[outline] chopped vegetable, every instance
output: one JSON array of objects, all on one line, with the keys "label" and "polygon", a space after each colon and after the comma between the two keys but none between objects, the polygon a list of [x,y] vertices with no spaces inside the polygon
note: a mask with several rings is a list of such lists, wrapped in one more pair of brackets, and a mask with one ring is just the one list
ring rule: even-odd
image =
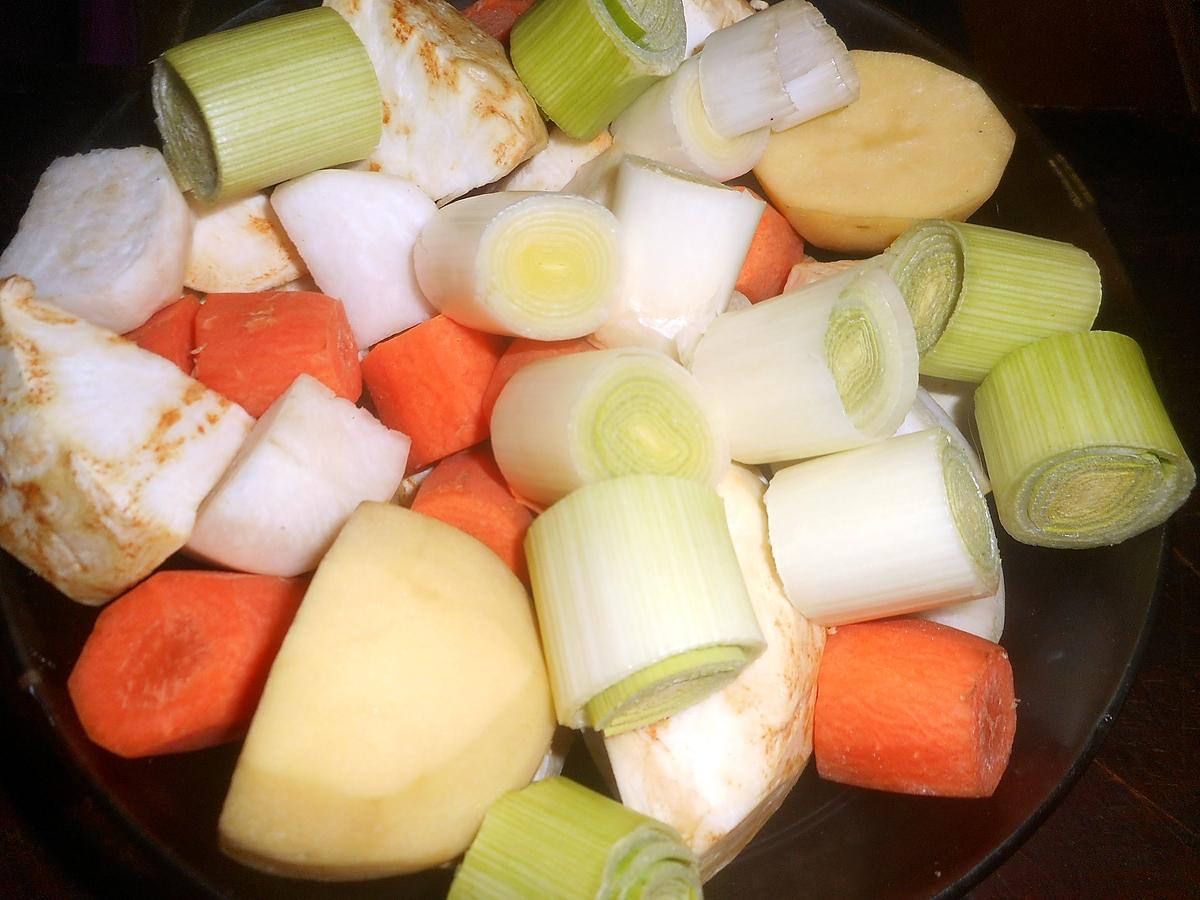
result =
[{"label": "chopped vegetable", "polygon": [[755,10],[746,0],[683,0],[683,8],[686,27],[686,41],[685,54],[690,57],[701,50],[708,37],[713,33],[729,26],[753,14]]},{"label": "chopped vegetable", "polygon": [[702,890],[695,860],[674,830],[563,777],[550,778],[499,799],[489,810],[451,885],[448,900],[589,900],[593,898],[622,897],[699,899]]},{"label": "chopped vegetable", "polygon": [[587,340],[580,338],[569,340],[548,342],[522,338],[518,338],[510,344],[498,361],[484,393],[482,410],[485,420],[490,422],[495,405],[500,393],[514,375],[529,364],[548,358],[582,352],[588,352],[595,349]]},{"label": "chopped vegetable", "polygon": [[507,43],[513,25],[533,4],[534,0],[476,0],[461,12],[484,31],[503,43]]},{"label": "chopped vegetable", "polygon": [[982,493],[986,495],[991,492],[991,485],[982,462],[975,448],[960,429],[958,425],[923,386],[918,385],[916,396],[912,408],[894,434],[899,435],[939,428],[943,428],[963,451],[970,466],[972,474]]},{"label": "chopped vegetable", "polygon": [[280,222],[264,190],[212,206],[194,200],[190,202],[195,222],[184,281],[187,286],[201,292],[258,292],[272,290],[297,279],[306,272],[305,264]]},{"label": "chopped vegetable", "polygon": [[1002,526],[1017,540],[1042,547],[1081,548],[1115,544],[1163,522],[1184,503],[1195,484],[1195,472],[1159,398],[1141,350],[1131,338],[1110,332],[1058,334],[1017,350],[999,362],[976,392],[976,417]]},{"label": "chopped vegetable", "polygon": [[1005,586],[1002,570],[996,594],[972,600],[962,601],[909,614],[909,618],[923,619],[970,633],[997,644],[1003,634],[1005,619]]},{"label": "chopped vegetable", "polygon": [[506,345],[506,339],[471,329],[439,315],[375,346],[363,360],[362,370],[367,389],[381,421],[388,427],[407,435],[412,441],[407,470],[413,473],[444,457],[477,444],[489,436],[489,423],[483,412],[483,395]]},{"label": "chopped vegetable", "polygon": [[154,353],[172,362],[184,373],[190,375],[193,367],[194,331],[194,321],[200,306],[200,300],[193,295],[187,295],[155,313],[150,319],[124,336],[144,349]]},{"label": "chopped vegetable", "polygon": [[143,146],[116,150],[96,150],[86,154],[57,159],[43,172],[14,238],[0,256],[0,276],[20,275],[36,283],[39,298],[100,327],[123,333],[143,324],[154,312],[180,296],[192,229],[191,215],[159,152]]},{"label": "chopped vegetable", "polygon": [[720,498],[712,488],[685,479],[656,475],[630,475],[593,483],[572,493],[539,516],[528,531],[526,547],[538,617],[559,723],[572,727],[588,726],[611,735],[656,722],[692,705],[725,685],[765,647],[730,539]]},{"label": "chopped vegetable", "polygon": [[806,256],[793,266],[787,277],[783,292],[790,292],[813,283],[827,277],[840,273],[853,266],[858,265],[861,261],[857,259],[848,259],[828,261],[819,261]]},{"label": "chopped vegetable", "polygon": [[991,797],[1005,770],[1014,738],[1016,715],[1012,672],[1006,652],[995,644],[953,628],[918,620],[891,620],[838,627],[829,633],[819,675],[815,717],[814,750],[818,772],[823,778],[869,788],[915,794],[960,797]]},{"label": "chopped vegetable", "polygon": [[533,519],[532,512],[513,497],[488,448],[479,446],[442,459],[422,482],[411,505],[412,510],[444,521],[475,537],[495,552],[522,581],[528,581],[528,572],[523,545],[525,535]]},{"label": "chopped vegetable", "polygon": [[380,89],[363,45],[336,13],[320,8],[287,14],[201,37],[170,48],[154,64],[152,91],[157,125],[163,137],[166,159],[180,187],[208,203],[249,193],[298,175],[364,158],[380,139]]},{"label": "chopped vegetable", "polygon": [[[788,280],[794,269],[805,257],[803,240],[780,213],[764,201],[764,209],[735,285],[735,289],[754,303],[777,296],[792,287]],[[734,186],[762,200],[761,196],[749,188]]]},{"label": "chopped vegetable", "polygon": [[553,127],[549,132],[547,145],[519,166],[508,175],[494,183],[488,189],[518,191],[562,191],[580,169],[611,146],[612,138],[608,131],[602,131],[589,141],[578,140],[567,135],[559,128]]},{"label": "chopped vegetable", "polygon": [[110,752],[129,758],[201,749],[240,738],[251,720],[271,664],[307,588],[307,580],[211,571],[163,571],[157,573],[106,607],[100,614],[67,681],[70,696],[87,736]]},{"label": "chopped vegetable", "polygon": [[662,355],[640,348],[620,348],[544,359],[517,372],[499,396],[491,420],[492,444],[496,459],[511,488],[519,497],[537,506],[546,506],[581,486],[607,478],[638,473],[680,476],[712,487],[727,469],[729,460],[724,433],[714,425],[699,384],[683,367]]}]

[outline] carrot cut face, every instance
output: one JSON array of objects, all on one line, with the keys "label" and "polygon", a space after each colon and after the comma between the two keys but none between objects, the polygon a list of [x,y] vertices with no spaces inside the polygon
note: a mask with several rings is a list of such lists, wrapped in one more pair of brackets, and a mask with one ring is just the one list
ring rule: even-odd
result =
[{"label": "carrot cut face", "polygon": [[900,793],[961,797],[991,797],[1007,765],[1015,732],[1016,718],[1012,672],[1005,650],[977,636],[928,621],[895,619],[861,623],[830,630],[820,668],[814,720],[814,754],[819,775],[827,780]]},{"label": "carrot cut face", "polygon": [[[781,213],[767,202],[735,285],[735,290],[741,293],[754,303],[777,296],[781,293],[793,266],[804,258],[804,241]],[[738,185],[737,189],[747,192],[759,199],[764,199],[752,190]]]},{"label": "carrot cut face", "polygon": [[507,43],[515,21],[533,5],[533,0],[478,0],[463,10],[463,14],[483,30],[503,43]]},{"label": "carrot cut face", "polygon": [[499,556],[520,579],[528,581],[528,573],[523,546],[524,537],[533,520],[533,514],[514,498],[493,457],[489,447],[481,445],[452,455],[439,462],[422,483],[411,506],[412,510],[444,521],[475,537]]},{"label": "carrot cut face", "polygon": [[315,292],[248,293],[209,294],[195,318],[195,378],[239,405],[256,418],[303,373],[311,375],[342,397],[356,403],[362,393],[362,376],[358,358],[358,350],[341,301]]},{"label": "carrot cut face", "polygon": [[508,343],[508,338],[476,331],[439,315],[375,345],[362,362],[363,378],[378,416],[385,425],[408,436],[412,442],[406,472],[418,471],[433,462],[485,440],[489,433],[488,419],[483,412],[483,397],[498,361]]},{"label": "carrot cut face", "polygon": [[497,399],[503,388],[514,375],[526,366],[539,360],[573,353],[590,351],[597,349],[584,338],[579,338],[557,341],[542,341],[526,338],[518,338],[511,343],[500,358],[485,391],[483,402],[483,411],[485,419],[489,421]]},{"label": "carrot cut face", "polygon": [[194,321],[201,304],[197,297],[189,294],[161,309],[140,326],[124,335],[144,349],[157,354],[171,361],[186,374],[191,375],[193,366],[192,351],[194,347]]},{"label": "carrot cut face", "polygon": [[94,742],[118,755],[130,758],[205,748],[242,737],[249,724],[275,656],[307,588],[308,578],[287,578],[213,571],[165,571],[155,574],[102,610],[68,680],[68,690],[85,731]]}]

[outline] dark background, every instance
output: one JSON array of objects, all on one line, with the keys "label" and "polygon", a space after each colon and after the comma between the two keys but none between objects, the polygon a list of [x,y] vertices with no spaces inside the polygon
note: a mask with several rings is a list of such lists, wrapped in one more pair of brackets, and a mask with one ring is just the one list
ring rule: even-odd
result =
[{"label": "dark background", "polygon": [[[1200,3],[1183,0],[1051,0],[1003,3],[986,0],[892,0],[883,4],[917,22],[972,62],[990,88],[1021,104],[1085,181],[1149,319],[1151,342],[1147,349],[1178,430],[1194,461],[1200,454],[1200,412],[1196,403],[1200,325]],[[975,897],[1200,897],[1200,534],[1200,500],[1193,496],[1169,529],[1157,621],[1138,676],[1105,742],[1073,791],[1032,838],[971,894]],[[0,0],[0,228],[3,247],[41,169],[85,132],[115,97],[146,78],[145,62],[178,39],[188,15],[196,32],[221,22],[237,4],[229,0]],[[0,896],[84,898],[105,894],[89,867],[80,865],[38,813],[37,790],[12,779],[0,786]],[[21,765],[6,746],[0,765]]]}]

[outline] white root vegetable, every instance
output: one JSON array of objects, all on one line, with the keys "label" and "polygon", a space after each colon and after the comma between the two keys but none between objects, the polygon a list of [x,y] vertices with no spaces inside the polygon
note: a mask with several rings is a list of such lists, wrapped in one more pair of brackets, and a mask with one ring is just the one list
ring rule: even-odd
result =
[{"label": "white root vegetable", "polygon": [[184,282],[187,287],[204,292],[254,292],[270,290],[300,278],[306,271],[303,260],[282,227],[265,192],[259,192],[209,208],[197,202],[190,203],[195,219]]},{"label": "white root vegetable", "polygon": [[1005,618],[1005,588],[1002,570],[996,594],[982,598],[955,603],[911,614],[910,618],[921,618],[971,633],[997,644],[1003,633]]},{"label": "white root vegetable", "polygon": [[13,240],[0,256],[0,277],[18,274],[36,283],[39,298],[103,328],[122,333],[141,325],[155,312],[180,296],[192,229],[192,215],[159,151],[146,147],[98,151],[54,160],[41,177]]},{"label": "white root vegetable", "polygon": [[0,465],[0,545],[73,600],[98,605],[134,585],[183,545],[193,526],[196,510],[242,443],[253,421],[242,409],[182,373],[174,364],[121,338],[33,298],[33,286],[25,279],[11,278],[0,283]]},{"label": "white root vegetable", "polygon": [[716,694],[656,725],[605,739],[604,746],[623,804],[675,827],[699,859],[703,878],[708,879],[733,859],[776,810],[799,777],[811,754],[816,677],[825,636],[824,629],[808,622],[786,598],[771,559],[763,501],[764,485],[758,475],[735,465],[718,487],[737,557],[757,619],[766,639],[766,650],[731,683]]},{"label": "white root vegetable", "polygon": [[436,206],[414,184],[402,178],[377,173],[324,169],[282,184],[271,194],[271,203],[322,292],[341,300],[358,346],[362,349],[437,314],[420,290],[413,268],[413,249],[420,231],[436,212]]},{"label": "white root vegetable", "polygon": [[293,576],[313,570],[359,502],[390,500],[401,484],[410,445],[408,437],[387,427],[313,378],[302,373],[258,421],[238,456],[201,508],[186,547],[187,552],[232,569],[268,575]]},{"label": "white root vegetable", "polygon": [[744,0],[683,0],[683,6],[686,29],[686,55],[690,56],[699,52],[710,35],[716,31],[729,26],[753,14],[755,10]]},{"label": "white root vegetable", "polygon": [[549,132],[547,145],[507,175],[490,186],[488,190],[525,191],[561,191],[571,181],[582,167],[608,149],[612,143],[612,138],[607,130],[601,132],[593,139],[586,141],[571,137],[557,127],[553,127]]}]

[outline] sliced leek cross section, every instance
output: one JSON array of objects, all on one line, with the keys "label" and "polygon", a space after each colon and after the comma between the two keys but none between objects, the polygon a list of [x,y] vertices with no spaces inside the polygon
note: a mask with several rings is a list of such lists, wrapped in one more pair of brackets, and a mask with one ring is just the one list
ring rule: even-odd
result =
[{"label": "sliced leek cross section", "polygon": [[589,900],[612,897],[637,897],[646,900],[700,900],[701,884],[696,860],[675,830],[559,775],[506,795],[489,808],[479,832],[457,872],[447,900]]},{"label": "sliced leek cross section", "polygon": [[1017,540],[1034,545],[1061,548],[1082,548],[1116,544],[1163,522],[1183,504],[1195,483],[1195,472],[1159,398],[1140,348],[1130,337],[1099,331],[1052,336],[1010,354],[994,368],[976,392],[976,419],[1002,526]]},{"label": "sliced leek cross section", "polygon": [[645,726],[693,705],[731,681],[765,647],[729,536],[721,499],[714,489],[686,479],[655,475],[632,475],[599,482],[575,491],[536,518],[525,539],[533,590],[559,722],[571,728],[590,727],[610,735]]},{"label": "sliced leek cross section", "polygon": [[421,232],[412,254],[416,276],[424,296],[443,313],[462,324],[487,332],[549,341],[583,337],[608,321],[617,299],[620,274],[617,218],[600,204],[578,196],[539,192],[497,192],[462,199],[440,209]]},{"label": "sliced leek cross section", "polygon": [[246,194],[303,174],[367,157],[379,142],[382,126],[381,96],[375,72],[361,41],[337,11],[321,7],[276,17],[192,40],[168,50],[153,65],[152,98],[168,164],[179,185],[207,203]]},{"label": "sliced leek cross section", "polygon": [[917,331],[921,374],[979,383],[996,363],[1013,350],[1053,333],[1088,331],[1097,316],[1101,298],[1100,269],[1086,251],[1066,243],[985,226],[942,220],[925,220],[909,228],[890,246],[890,270],[908,305]]}]

